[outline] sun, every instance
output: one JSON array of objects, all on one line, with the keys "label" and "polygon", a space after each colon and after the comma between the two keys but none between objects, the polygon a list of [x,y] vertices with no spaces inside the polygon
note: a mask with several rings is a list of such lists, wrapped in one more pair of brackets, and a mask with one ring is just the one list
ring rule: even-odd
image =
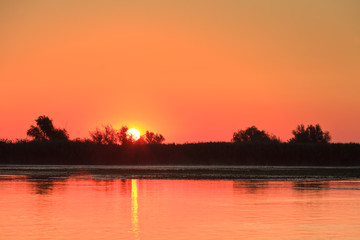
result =
[{"label": "sun", "polygon": [[135,141],[139,139],[140,137],[140,133],[137,129],[133,128],[129,129],[128,128],[127,135],[130,139],[131,136]]}]

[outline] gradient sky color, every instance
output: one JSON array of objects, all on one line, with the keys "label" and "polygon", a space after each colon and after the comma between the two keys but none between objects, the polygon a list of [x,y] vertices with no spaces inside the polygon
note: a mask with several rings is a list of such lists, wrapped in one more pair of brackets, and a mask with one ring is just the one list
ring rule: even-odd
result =
[{"label": "gradient sky color", "polygon": [[334,142],[360,142],[360,0],[276,0],[272,1],[232,0],[155,0],[151,1],[83,0],[59,1],[37,0],[16,0],[12,1],[0,1],[0,138],[26,138],[26,131],[38,115],[47,115],[54,119],[55,126],[68,129],[71,138],[88,137],[88,132],[107,123],[117,128],[123,125],[139,129],[143,134],[146,129],[162,133],[168,142],[229,141],[234,131],[254,125],[278,136],[284,141],[291,137],[291,130],[301,123],[308,124],[320,123],[323,128],[330,131]]}]

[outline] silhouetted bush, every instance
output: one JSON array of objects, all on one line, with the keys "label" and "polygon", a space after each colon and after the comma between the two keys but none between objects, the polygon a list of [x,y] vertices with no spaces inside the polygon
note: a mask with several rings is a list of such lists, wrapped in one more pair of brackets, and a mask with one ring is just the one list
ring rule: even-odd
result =
[{"label": "silhouetted bush", "polygon": [[0,144],[3,143],[12,143],[12,141],[4,138],[0,138]]},{"label": "silhouetted bush", "polygon": [[96,130],[91,132],[90,133],[91,140],[95,143],[100,144],[116,144],[125,146],[126,145],[130,145],[137,144],[135,145],[148,144],[159,144],[164,143],[165,139],[163,135],[148,131],[145,132],[147,133],[139,138],[140,139],[135,140],[133,136],[128,133],[128,127],[126,126],[121,127],[118,131],[114,129],[111,125],[106,125],[103,130],[96,128]]},{"label": "silhouetted bush", "polygon": [[69,138],[67,131],[64,129],[59,129],[54,127],[52,122],[53,120],[46,116],[40,116],[35,120],[36,122],[36,126],[32,125],[31,125],[29,130],[27,131],[27,135],[37,141],[41,141],[48,140],[52,141],[56,140],[67,141]]},{"label": "silhouetted bush", "polygon": [[309,124],[305,130],[305,128],[303,124],[299,125],[298,125],[297,129],[293,130],[292,133],[295,136],[289,140],[289,142],[308,143],[328,143],[331,139],[329,132],[327,131],[324,132],[321,128],[319,124],[314,125],[316,126],[310,125]]},{"label": "silhouetted bush", "polygon": [[250,127],[245,130],[239,130],[238,132],[234,132],[233,136],[232,141],[236,143],[245,142],[261,143],[272,142],[280,142],[280,140],[274,136],[269,134],[262,130],[262,131],[258,129],[254,126]]},{"label": "silhouetted bush", "polygon": [[124,126],[120,128],[118,132],[118,136],[119,142],[121,145],[127,145],[132,144],[136,141],[133,136],[128,134],[128,130],[129,130],[127,126]]},{"label": "silhouetted bush", "polygon": [[146,131],[145,137],[145,141],[150,144],[160,144],[164,142],[165,141],[165,137],[164,139],[163,135],[152,132]]},{"label": "silhouetted bush", "polygon": [[92,132],[90,132],[90,136],[93,142],[99,144],[117,144],[119,141],[118,134],[116,130],[111,127],[113,126],[109,125],[105,125],[107,126],[104,126],[104,130],[102,132],[100,129],[96,128],[96,130]]}]

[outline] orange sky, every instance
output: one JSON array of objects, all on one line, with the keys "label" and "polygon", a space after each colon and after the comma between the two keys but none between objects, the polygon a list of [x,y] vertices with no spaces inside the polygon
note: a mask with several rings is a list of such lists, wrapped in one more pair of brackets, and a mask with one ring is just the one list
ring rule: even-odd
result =
[{"label": "orange sky", "polygon": [[329,130],[335,142],[360,142],[360,2],[355,0],[288,1],[284,0],[266,1],[195,0],[153,1],[82,0],[60,1],[34,0],[0,1],[0,138],[24,138],[29,127],[39,115],[47,115],[54,119],[55,126],[68,129],[71,138],[88,137],[88,132],[103,124],[111,124],[115,127],[126,125],[137,128],[143,133],[147,129],[162,133],[168,142],[229,141],[234,131],[254,125],[287,140],[297,124],[320,124],[324,129]]}]

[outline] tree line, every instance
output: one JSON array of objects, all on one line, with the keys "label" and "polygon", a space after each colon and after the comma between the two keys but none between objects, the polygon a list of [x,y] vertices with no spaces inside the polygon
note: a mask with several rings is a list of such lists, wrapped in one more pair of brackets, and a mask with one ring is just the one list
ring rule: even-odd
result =
[{"label": "tree line", "polygon": [[[132,135],[128,133],[128,126],[122,126],[119,130],[115,129],[110,125],[104,125],[103,129],[97,128],[93,131],[89,131],[90,138],[80,139],[76,139],[76,141],[90,142],[100,144],[130,145],[137,144],[162,144],[165,140],[164,136],[161,134],[148,131],[138,139],[134,139]],[[27,132],[27,136],[31,138],[34,141],[69,141],[69,135],[66,129],[56,128],[53,123],[53,120],[47,116],[43,115],[35,119],[35,125],[31,125]],[[331,137],[328,131],[324,131],[319,124],[313,125],[308,125],[306,128],[303,124],[299,124],[292,132],[293,137],[288,140],[289,143],[330,143]],[[281,143],[282,141],[277,137],[263,130],[259,130],[256,126],[252,126],[243,130],[239,130],[233,133],[233,136],[230,142],[239,143]]]},{"label": "tree line", "polygon": [[[293,137],[288,140],[288,142],[293,143],[327,143],[331,141],[331,137],[328,131],[323,131],[319,124],[313,125],[309,125],[305,128],[306,127],[302,124],[298,125],[296,129],[292,131]],[[243,142],[266,143],[279,143],[282,141],[277,137],[268,133],[263,130],[260,130],[254,126],[247,128],[248,129],[236,131],[233,135],[232,142],[239,143]]]},{"label": "tree line", "polygon": [[111,125],[106,125],[103,130],[98,128],[94,131],[90,132],[91,141],[95,143],[102,144],[116,144],[120,145],[139,144],[160,144],[164,142],[165,138],[160,134],[148,131],[138,139],[135,139],[133,135],[128,134],[128,129],[129,130],[127,126],[123,126],[118,130],[114,129]]},{"label": "tree line", "polygon": [[[159,144],[164,143],[165,139],[162,134],[155,133],[150,131],[148,131],[138,139],[135,139],[133,135],[128,134],[128,126],[123,126],[118,130],[114,129],[111,125],[107,125],[102,129],[96,128],[96,130],[89,132],[90,136],[90,139],[84,139],[81,141],[87,142],[91,142],[99,144],[116,144],[120,145],[139,144]],[[53,120],[48,117],[44,115],[38,117],[35,121],[37,125],[31,125],[28,131],[27,130],[27,135],[34,141],[69,141],[69,135],[66,129],[55,128],[53,124]],[[80,138],[75,140],[80,141]]]},{"label": "tree line", "polygon": [[160,134],[148,131],[137,141],[127,134],[127,126],[115,129],[108,125],[89,132],[90,138],[69,140],[68,132],[64,129],[56,127],[51,119],[45,116],[40,116],[35,120],[35,124],[31,125],[27,133],[32,140],[20,140],[16,141],[0,140],[0,164],[43,164],[70,165],[74,164],[81,165],[87,164],[94,165],[231,165],[284,166],[360,166],[360,144],[344,144],[340,143],[324,144],[330,141],[330,135],[328,131],[323,131],[319,125],[300,125],[292,131],[293,137],[284,143],[277,137],[253,126],[234,132],[232,142],[219,142],[172,144],[162,144],[165,138]]}]

